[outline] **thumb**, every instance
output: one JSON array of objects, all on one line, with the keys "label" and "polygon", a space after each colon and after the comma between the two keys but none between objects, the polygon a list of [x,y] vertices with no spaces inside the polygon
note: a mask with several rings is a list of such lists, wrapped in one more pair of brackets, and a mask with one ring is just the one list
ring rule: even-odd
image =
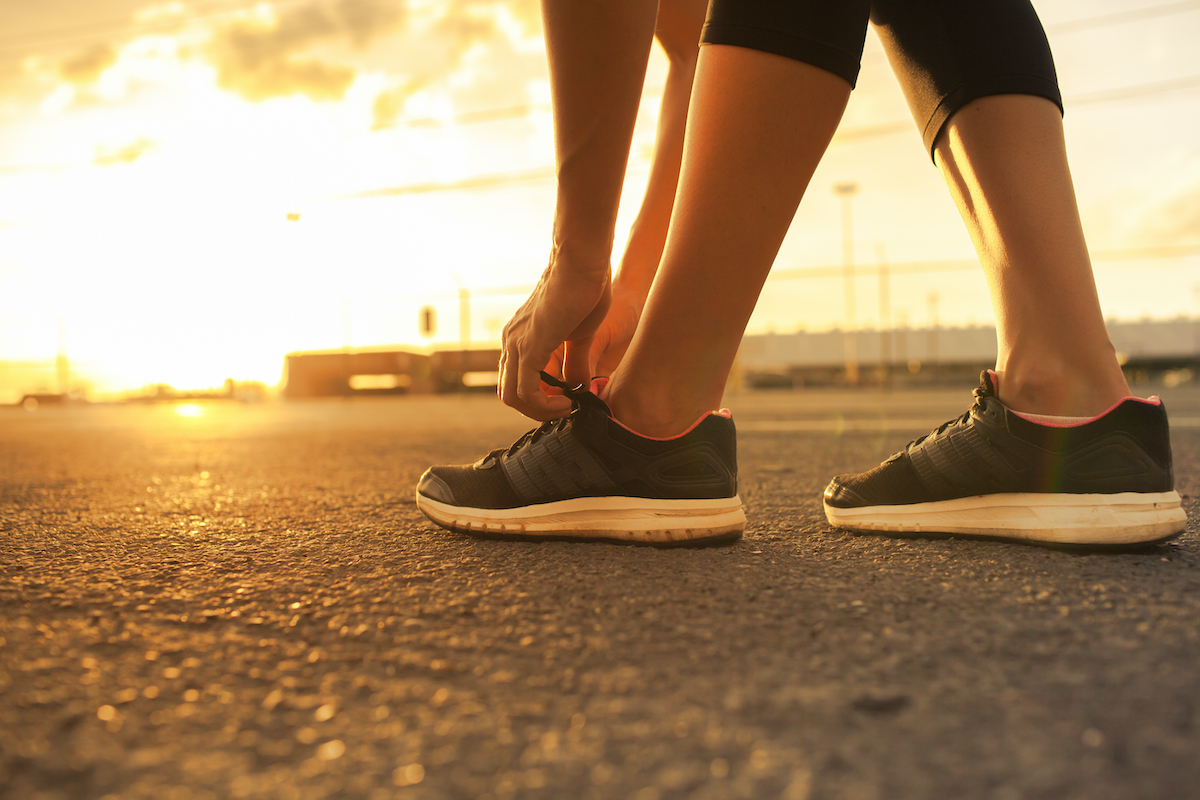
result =
[{"label": "thumb", "polygon": [[587,337],[565,343],[565,355],[563,365],[563,372],[566,382],[572,386],[579,385],[589,386],[592,378],[594,369],[591,354],[593,337]]}]

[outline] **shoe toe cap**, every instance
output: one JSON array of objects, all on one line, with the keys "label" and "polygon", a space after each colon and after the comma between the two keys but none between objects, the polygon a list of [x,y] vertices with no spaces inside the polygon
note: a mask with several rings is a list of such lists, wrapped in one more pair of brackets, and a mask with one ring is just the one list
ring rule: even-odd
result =
[{"label": "shoe toe cap", "polygon": [[838,508],[851,508],[869,505],[866,500],[843,483],[840,476],[833,479],[823,492],[823,500],[826,505]]},{"label": "shoe toe cap", "polygon": [[419,481],[417,487],[417,494],[435,501],[447,504],[454,505],[455,501],[454,495],[448,484],[434,472],[432,468],[425,471]]}]

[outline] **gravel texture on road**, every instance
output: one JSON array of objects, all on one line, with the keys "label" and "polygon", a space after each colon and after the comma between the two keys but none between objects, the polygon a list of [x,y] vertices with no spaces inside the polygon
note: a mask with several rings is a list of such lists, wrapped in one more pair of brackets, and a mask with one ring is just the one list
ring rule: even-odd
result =
[{"label": "gravel texture on road", "polygon": [[[823,521],[819,493],[833,474],[867,468],[970,404],[969,387],[959,392],[742,394],[731,399],[740,433],[741,491],[750,521],[744,539],[733,546],[691,549],[478,540],[436,529],[415,510],[412,487],[429,463],[464,463],[514,439],[531,424],[482,396],[247,405],[210,402],[189,418],[167,404],[0,412],[0,799],[63,799],[383,798],[784,798],[788,800],[1182,798],[1200,796],[1200,542],[1195,530],[1200,431],[1186,424],[1173,432],[1179,488],[1192,521],[1175,543],[1127,553],[1086,554],[960,539],[898,539],[833,532]],[[1174,417],[1198,417],[1200,391],[1180,389],[1165,398]]]}]

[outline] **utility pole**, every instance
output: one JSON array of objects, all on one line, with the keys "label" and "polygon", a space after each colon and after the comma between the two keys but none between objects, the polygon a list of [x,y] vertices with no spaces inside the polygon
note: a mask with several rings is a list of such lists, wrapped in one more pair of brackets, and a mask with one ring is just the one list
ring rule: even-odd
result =
[{"label": "utility pole", "polygon": [[853,228],[851,199],[859,191],[859,185],[854,182],[842,182],[834,185],[833,193],[841,198],[843,245],[843,275],[844,281],[845,321],[844,344],[846,379],[848,385],[858,385],[859,379],[856,332],[853,236]]},{"label": "utility pole", "polygon": [[352,339],[352,319],[351,300],[347,298],[342,298],[342,307],[343,338],[342,361],[345,382],[343,390],[345,398],[351,396],[354,390],[351,384],[351,380],[355,373],[353,368]]},{"label": "utility pole", "polygon": [[940,295],[935,291],[928,294],[927,298],[930,324],[927,343],[928,356],[931,364],[931,370],[936,378],[939,367],[938,337],[939,339],[938,306]]},{"label": "utility pole", "polygon": [[68,358],[66,352],[66,339],[63,319],[60,315],[57,320],[58,326],[58,352],[56,358],[56,372],[58,392],[66,397],[70,391],[70,371]]},{"label": "utility pole", "polygon": [[463,350],[467,350],[470,343],[470,292],[466,287],[460,285],[458,290],[460,311],[460,336],[461,346]]},{"label": "utility pole", "polygon": [[879,363],[879,375],[881,388],[885,390],[890,389],[891,383],[890,364],[892,360],[892,337],[889,275],[885,247],[882,242],[876,242],[876,252],[878,267],[879,291],[879,334],[880,340]]},{"label": "utility pole", "polygon": [[1200,283],[1192,283],[1193,304],[1192,327],[1193,340],[1192,351],[1193,360],[1200,360],[1200,313],[1197,313],[1197,309],[1200,309]]}]

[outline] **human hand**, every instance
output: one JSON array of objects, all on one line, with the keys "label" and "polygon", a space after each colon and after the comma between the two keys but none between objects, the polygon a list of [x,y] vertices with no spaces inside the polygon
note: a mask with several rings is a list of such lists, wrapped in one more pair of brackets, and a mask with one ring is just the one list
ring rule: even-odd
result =
[{"label": "human hand", "polygon": [[560,395],[549,395],[543,390],[539,373],[551,362],[556,350],[562,345],[562,376],[570,384],[588,384],[592,376],[590,352],[597,329],[604,320],[611,302],[611,282],[609,269],[565,270],[555,259],[545,271],[530,296],[517,311],[503,330],[498,391],[503,402],[533,419],[546,420],[566,415],[571,409],[570,399]]},{"label": "human hand", "polygon": [[632,339],[642,312],[645,297],[639,293],[622,291],[618,282],[614,287],[612,299],[607,315],[594,336],[591,348],[591,361],[593,365],[593,374],[599,376],[611,376],[622,359]]},{"label": "human hand", "polygon": [[[607,314],[593,337],[590,354],[590,377],[611,376],[623,358],[635,332],[645,301],[645,296],[634,290],[623,290],[618,277],[613,283],[611,303]],[[563,373],[565,350],[563,345],[555,350],[544,370],[548,373],[565,380]]]}]

